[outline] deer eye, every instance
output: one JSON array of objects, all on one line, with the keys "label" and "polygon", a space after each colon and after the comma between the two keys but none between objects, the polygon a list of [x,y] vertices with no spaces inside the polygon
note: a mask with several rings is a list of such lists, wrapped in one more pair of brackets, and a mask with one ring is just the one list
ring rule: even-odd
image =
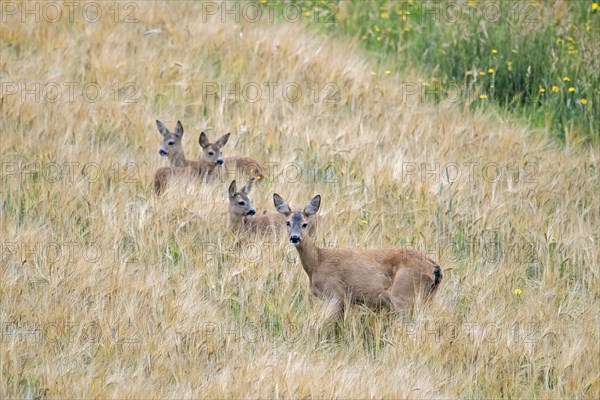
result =
[{"label": "deer eye", "polygon": [[286,226],[289,226],[287,227],[291,226],[290,222],[288,221],[286,221]]},{"label": "deer eye", "polygon": [[238,205],[243,206],[245,205],[245,202],[244,201],[240,201],[239,200]]},{"label": "deer eye", "polygon": [[303,223],[302,226],[303,229],[307,227],[308,226],[307,223]]},{"label": "deer eye", "polygon": [[174,145],[176,143],[173,141],[169,141],[168,144],[170,146]]},{"label": "deer eye", "polygon": [[213,156],[214,154],[214,152],[210,151],[208,153],[209,156]]}]

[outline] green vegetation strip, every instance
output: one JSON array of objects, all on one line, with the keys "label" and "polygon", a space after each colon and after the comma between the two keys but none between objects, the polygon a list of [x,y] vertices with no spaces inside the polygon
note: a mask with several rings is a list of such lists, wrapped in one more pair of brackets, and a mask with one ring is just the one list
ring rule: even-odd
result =
[{"label": "green vegetation strip", "polygon": [[422,1],[344,0],[295,1],[259,0],[264,4],[302,10],[303,21],[316,22],[331,35],[339,34],[358,38],[364,47],[376,56],[382,69],[371,74],[394,74],[409,75],[414,69],[426,75],[420,82],[405,82],[406,95],[419,95],[423,101],[446,101],[469,107],[496,107],[510,112],[538,128],[544,128],[561,143],[599,144],[600,136],[600,8],[596,1],[532,1],[434,0]]}]

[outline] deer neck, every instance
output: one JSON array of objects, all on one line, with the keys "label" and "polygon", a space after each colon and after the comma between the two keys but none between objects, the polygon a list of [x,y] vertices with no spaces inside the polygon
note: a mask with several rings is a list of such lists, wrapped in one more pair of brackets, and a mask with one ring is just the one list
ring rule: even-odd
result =
[{"label": "deer neck", "polygon": [[186,160],[184,152],[182,148],[176,150],[172,150],[169,154],[170,163],[172,167],[185,167],[186,165]]},{"label": "deer neck", "polygon": [[216,167],[217,166],[213,163],[202,159],[201,158],[199,162],[200,164],[200,170],[199,172],[201,177],[209,176],[214,174]]},{"label": "deer neck", "polygon": [[231,212],[229,212],[229,222],[231,230],[236,231],[240,229],[244,224],[244,217],[239,215],[237,215]]},{"label": "deer neck", "polygon": [[314,244],[308,235],[306,236],[296,248],[298,252],[302,266],[310,278],[317,269],[320,261],[321,255],[321,249]]}]

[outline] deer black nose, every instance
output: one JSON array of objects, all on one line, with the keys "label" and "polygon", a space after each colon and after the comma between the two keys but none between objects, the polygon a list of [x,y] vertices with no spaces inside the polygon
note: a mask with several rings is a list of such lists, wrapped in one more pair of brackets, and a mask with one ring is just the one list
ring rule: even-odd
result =
[{"label": "deer black nose", "polygon": [[255,215],[255,211],[256,210],[252,209],[248,211],[247,214],[248,215]]},{"label": "deer black nose", "polygon": [[299,244],[301,240],[299,236],[295,235],[293,235],[290,237],[290,241],[294,244]]},{"label": "deer black nose", "polygon": [[167,152],[162,149],[159,150],[159,155],[165,157],[163,156],[167,156]]},{"label": "deer black nose", "polygon": [[222,165],[223,164],[223,160],[222,159],[218,159],[220,160],[217,160],[216,164],[218,165]]}]

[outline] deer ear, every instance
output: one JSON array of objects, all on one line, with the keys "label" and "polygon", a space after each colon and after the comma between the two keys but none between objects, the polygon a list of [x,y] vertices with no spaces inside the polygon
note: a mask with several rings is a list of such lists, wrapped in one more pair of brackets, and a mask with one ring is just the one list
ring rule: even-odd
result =
[{"label": "deer ear", "polygon": [[203,132],[201,132],[199,139],[199,143],[202,148],[204,148],[208,146],[209,145],[209,141],[205,133]]},{"label": "deer ear", "polygon": [[160,121],[158,120],[156,120],[156,124],[159,132],[163,137],[167,135],[169,132],[165,125]]},{"label": "deer ear", "polygon": [[252,187],[254,180],[254,178],[252,178],[247,181],[247,182],[241,189],[241,190],[243,193],[248,194],[250,191]]},{"label": "deer ear", "polygon": [[236,186],[236,182],[237,181],[233,180],[230,185],[229,188],[229,197],[232,198],[234,197],[237,190]]},{"label": "deer ear", "polygon": [[310,216],[316,214],[318,211],[320,207],[321,197],[320,195],[316,195],[313,199],[311,199],[303,211],[306,216]]},{"label": "deer ear", "polygon": [[274,204],[277,211],[282,214],[286,216],[288,216],[291,214],[291,210],[288,204],[281,196],[274,192],[273,196]]},{"label": "deer ear", "polygon": [[183,136],[184,132],[184,130],[182,125],[180,121],[177,121],[177,124],[175,130],[175,135],[181,138]]},{"label": "deer ear", "polygon": [[216,141],[215,144],[216,144],[221,148],[226,144],[230,135],[230,133],[227,133]]}]

